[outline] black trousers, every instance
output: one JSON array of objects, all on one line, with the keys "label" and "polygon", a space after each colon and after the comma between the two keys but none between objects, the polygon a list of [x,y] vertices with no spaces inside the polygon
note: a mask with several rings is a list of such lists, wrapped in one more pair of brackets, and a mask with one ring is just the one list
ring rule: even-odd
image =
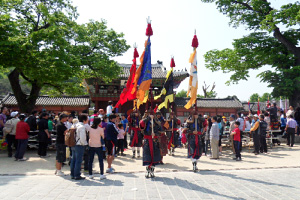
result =
[{"label": "black trousers", "polygon": [[27,148],[28,140],[29,139],[18,139],[17,142],[18,140],[18,145],[17,150],[15,154],[15,158],[18,159],[23,159],[23,157]]},{"label": "black trousers", "polygon": [[295,128],[288,128],[287,131],[287,144],[291,146],[295,145],[294,144],[295,136]]},{"label": "black trousers", "polygon": [[127,132],[124,137],[124,148],[127,149],[128,147],[127,134]]},{"label": "black trousers", "polygon": [[124,151],[124,139],[118,139],[118,144],[116,152],[117,155],[121,150],[121,153],[125,152]]},{"label": "black trousers", "polygon": [[235,150],[236,154],[236,158],[241,158],[240,147],[240,143],[242,142],[237,141],[233,141],[234,143]]},{"label": "black trousers", "polygon": [[262,136],[261,134],[260,139],[260,151],[261,153],[266,152],[267,152],[267,151],[266,136]]},{"label": "black trousers", "polygon": [[47,154],[47,150],[48,142],[39,142],[38,153],[39,156],[46,156]]},{"label": "black trousers", "polygon": [[10,135],[9,133],[6,137],[8,145],[7,149],[8,151],[8,156],[11,157],[12,157],[12,144],[16,150],[17,149],[17,145],[18,145],[16,138],[15,140],[15,135]]},{"label": "black trousers", "polygon": [[253,135],[254,149],[255,153],[259,153],[260,149],[260,137],[258,133],[254,133]]},{"label": "black trousers", "polygon": [[84,170],[89,170],[89,150],[88,146],[86,146],[83,157],[84,163]]}]

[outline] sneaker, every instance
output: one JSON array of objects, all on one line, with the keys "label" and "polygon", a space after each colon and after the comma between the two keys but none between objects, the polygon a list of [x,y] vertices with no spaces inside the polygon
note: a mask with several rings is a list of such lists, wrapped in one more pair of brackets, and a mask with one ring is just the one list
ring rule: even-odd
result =
[{"label": "sneaker", "polygon": [[106,173],[110,173],[111,168],[107,168],[106,171]]},{"label": "sneaker", "polygon": [[56,176],[65,176],[65,175],[62,171],[58,170],[57,169]]},{"label": "sneaker", "polygon": [[26,161],[28,159],[24,157],[22,159],[18,159],[18,161]]},{"label": "sneaker", "polygon": [[89,175],[89,179],[94,179],[94,176],[93,175]]},{"label": "sneaker", "polygon": [[235,160],[237,161],[241,161],[241,158],[240,157]]},{"label": "sneaker", "polygon": [[100,175],[100,180],[106,179],[106,176],[104,175]]},{"label": "sneaker", "polygon": [[78,180],[84,180],[86,178],[84,177],[78,176],[80,177],[76,177],[73,179]]}]

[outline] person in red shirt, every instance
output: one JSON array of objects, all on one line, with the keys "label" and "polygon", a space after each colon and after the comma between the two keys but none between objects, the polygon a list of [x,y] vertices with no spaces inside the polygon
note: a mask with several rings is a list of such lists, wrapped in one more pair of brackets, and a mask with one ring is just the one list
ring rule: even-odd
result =
[{"label": "person in red shirt", "polygon": [[231,134],[232,135],[233,135],[234,146],[236,154],[236,158],[233,159],[237,161],[241,161],[240,145],[241,141],[239,126],[240,126],[240,122],[238,121],[236,121],[234,125],[235,127],[235,128]]},{"label": "person in red shirt", "polygon": [[15,137],[18,143],[17,149],[15,155],[16,162],[17,161],[25,161],[28,160],[24,157],[23,157],[27,148],[28,140],[28,133],[30,130],[30,126],[25,122],[24,121],[26,117],[24,114],[21,114],[19,117],[20,121],[17,123],[16,128],[16,137]]}]

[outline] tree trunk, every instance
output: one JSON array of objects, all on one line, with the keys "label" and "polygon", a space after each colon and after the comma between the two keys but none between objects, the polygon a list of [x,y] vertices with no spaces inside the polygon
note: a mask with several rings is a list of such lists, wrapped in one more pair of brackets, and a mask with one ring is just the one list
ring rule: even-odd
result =
[{"label": "tree trunk", "polygon": [[24,92],[23,92],[20,84],[20,80],[19,75],[20,77],[20,72],[16,69],[14,69],[8,76],[13,92],[17,101],[20,112],[25,113],[31,113],[34,109],[36,102],[37,99],[39,95],[41,88],[42,87],[38,86],[36,82],[32,82],[31,84],[32,86],[31,91],[29,95],[24,94]]}]

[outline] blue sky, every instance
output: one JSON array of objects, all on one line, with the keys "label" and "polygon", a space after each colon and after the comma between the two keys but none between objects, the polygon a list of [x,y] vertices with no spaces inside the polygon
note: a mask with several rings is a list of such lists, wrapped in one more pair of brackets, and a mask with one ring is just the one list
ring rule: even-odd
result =
[{"label": "blue sky", "polygon": [[[198,53],[198,74],[199,86],[198,93],[202,94],[202,87],[204,80],[207,85],[212,85],[214,81],[216,85],[215,90],[219,99],[231,95],[237,95],[240,100],[248,100],[251,94],[258,93],[261,95],[265,92],[271,92],[273,88],[268,88],[266,83],[263,83],[255,76],[269,67],[263,67],[261,70],[251,71],[249,81],[240,81],[239,84],[227,86],[224,83],[229,80],[230,74],[225,74],[221,72],[212,72],[205,68],[205,64],[203,55],[208,51],[214,49],[232,48],[233,39],[239,38],[250,33],[243,26],[236,29],[228,25],[229,19],[224,15],[218,12],[214,3],[203,3],[199,0],[190,0],[186,1],[178,0],[154,0],[150,1],[138,0],[105,0],[73,0],[73,5],[77,6],[79,16],[78,23],[87,23],[90,19],[97,20],[106,19],[108,27],[113,29],[118,32],[123,32],[129,45],[137,44],[140,55],[143,50],[143,45],[146,39],[145,32],[147,24],[146,19],[149,15],[152,21],[153,36],[151,37],[152,47],[152,63],[156,63],[157,60],[163,61],[163,64],[169,69],[172,54],[175,60],[176,66],[175,70],[180,70],[186,68],[189,70],[190,65],[188,62],[192,49],[191,44],[195,29],[196,29],[199,42]],[[123,56],[113,58],[120,63],[131,63],[133,55],[133,48],[130,48]],[[277,9],[281,4],[296,2],[293,0],[271,0],[272,4]],[[178,90],[184,89],[187,90],[188,86],[188,78],[182,82]]]}]

